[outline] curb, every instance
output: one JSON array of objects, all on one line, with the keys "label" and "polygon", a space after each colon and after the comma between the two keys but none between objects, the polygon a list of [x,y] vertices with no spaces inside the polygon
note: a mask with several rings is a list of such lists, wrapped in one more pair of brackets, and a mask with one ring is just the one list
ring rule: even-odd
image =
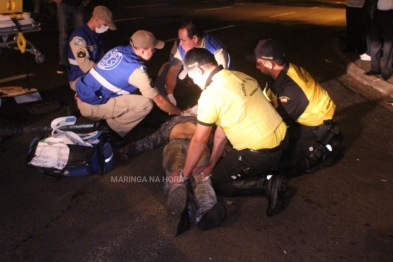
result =
[{"label": "curb", "polygon": [[338,55],[343,62],[347,65],[346,69],[346,73],[355,79],[359,82],[365,85],[369,86],[384,95],[388,97],[393,98],[393,85],[375,76],[369,76],[365,75],[365,71],[360,67],[343,54],[339,49],[338,40],[334,38],[334,44],[335,50]]}]

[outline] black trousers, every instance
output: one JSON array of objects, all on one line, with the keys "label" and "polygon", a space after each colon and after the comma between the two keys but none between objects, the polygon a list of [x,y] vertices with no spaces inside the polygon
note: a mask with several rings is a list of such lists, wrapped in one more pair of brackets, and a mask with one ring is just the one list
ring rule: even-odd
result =
[{"label": "black trousers", "polygon": [[262,174],[272,171],[277,171],[279,166],[279,162],[286,145],[286,138],[280,146],[274,149],[261,152],[253,152],[247,149],[239,151],[233,148],[223,159],[221,159],[212,172],[211,180],[214,188],[219,192],[226,194],[226,191],[230,191],[232,183],[238,180],[256,178]]},{"label": "black trousers", "polygon": [[362,8],[350,7],[346,6],[346,18],[347,28],[346,26],[347,36],[346,47],[345,49],[353,51],[357,51],[358,53],[363,54],[367,49],[366,42],[366,38],[365,27],[363,21],[363,12]]},{"label": "black trousers", "polygon": [[[371,69],[376,72],[380,70],[383,75],[390,75],[392,72],[392,52],[393,30],[393,10],[385,11],[376,10],[374,20],[371,20],[368,22],[367,31],[369,37],[370,43]],[[383,44],[383,53],[384,63],[381,67],[380,50]]]},{"label": "black trousers", "polygon": [[294,177],[302,174],[308,169],[308,165],[307,158],[304,152],[309,145],[315,140],[315,136],[314,131],[316,127],[305,126],[300,124],[294,123],[287,129],[288,139],[288,145],[282,156],[279,167],[279,172],[284,175],[288,177]]}]

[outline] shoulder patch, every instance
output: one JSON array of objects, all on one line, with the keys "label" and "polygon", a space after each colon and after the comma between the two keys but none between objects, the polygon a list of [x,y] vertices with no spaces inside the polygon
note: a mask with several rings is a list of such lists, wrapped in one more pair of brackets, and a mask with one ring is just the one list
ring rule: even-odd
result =
[{"label": "shoulder patch", "polygon": [[142,73],[146,73],[147,68],[145,67],[147,66],[141,66],[140,69]]},{"label": "shoulder patch", "polygon": [[85,50],[81,48],[81,50],[80,48],[77,52],[77,56],[78,58],[82,58],[86,57],[86,51]]},{"label": "shoulder patch", "polygon": [[84,40],[81,38],[77,38],[74,43],[76,45],[82,45]]},{"label": "shoulder patch", "polygon": [[290,98],[286,96],[283,96],[279,97],[280,102],[283,104],[287,103],[290,99]]}]

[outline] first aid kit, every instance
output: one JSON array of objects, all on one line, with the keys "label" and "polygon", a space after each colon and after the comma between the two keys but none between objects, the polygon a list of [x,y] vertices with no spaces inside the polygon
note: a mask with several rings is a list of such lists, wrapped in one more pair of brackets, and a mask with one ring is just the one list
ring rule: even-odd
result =
[{"label": "first aid kit", "polygon": [[64,131],[61,129],[75,124],[76,120],[76,116],[68,116],[54,119],[51,124],[52,131],[49,136],[39,137],[34,138],[30,145],[27,160],[27,165],[36,169],[47,176],[61,177],[64,176],[74,176],[81,177],[96,174],[103,174],[107,173],[113,169],[113,152],[112,147],[109,142],[106,142],[101,139],[101,131],[97,131],[86,133],[77,133],[70,131]]}]

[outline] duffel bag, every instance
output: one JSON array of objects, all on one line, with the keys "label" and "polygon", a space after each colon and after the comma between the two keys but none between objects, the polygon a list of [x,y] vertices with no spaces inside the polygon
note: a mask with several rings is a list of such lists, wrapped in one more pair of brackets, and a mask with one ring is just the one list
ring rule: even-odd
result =
[{"label": "duffel bag", "polygon": [[69,125],[75,124],[77,118],[73,116],[54,119],[51,124],[52,131],[51,136],[38,137],[34,138],[30,145],[27,160],[27,165],[38,170],[47,176],[57,177],[68,176],[77,176],[81,177],[96,174],[105,174],[113,169],[113,153],[112,146],[107,142],[101,140],[101,131],[97,131],[85,134],[79,134],[69,131],[63,131],[59,128]]}]

